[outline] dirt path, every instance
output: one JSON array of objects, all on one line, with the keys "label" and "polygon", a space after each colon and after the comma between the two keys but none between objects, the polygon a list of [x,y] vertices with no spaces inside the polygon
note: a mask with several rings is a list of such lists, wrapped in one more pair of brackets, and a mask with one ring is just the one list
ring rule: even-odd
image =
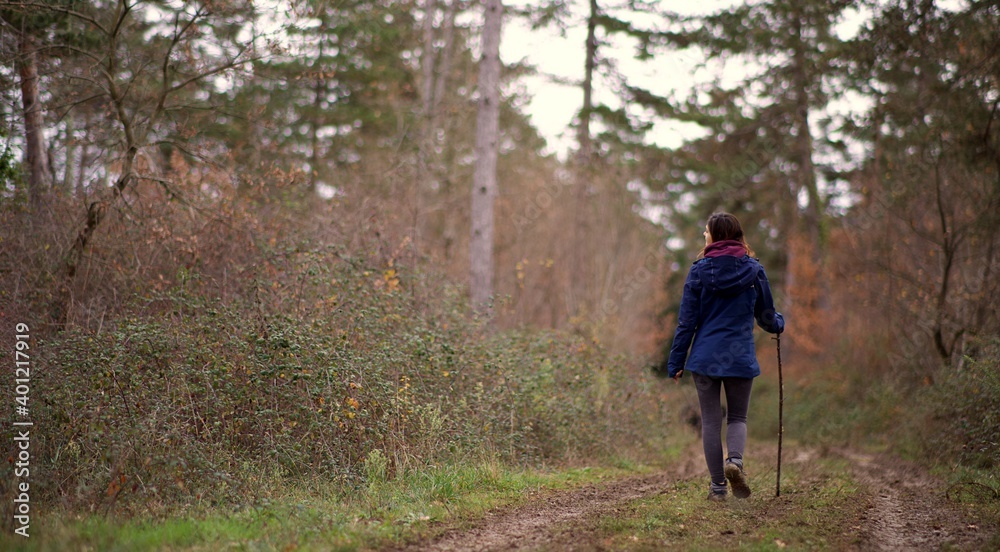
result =
[{"label": "dirt path", "polygon": [[417,543],[401,550],[409,552],[501,551],[543,549],[556,547],[561,550],[568,549],[562,544],[558,544],[560,526],[613,511],[616,506],[657,493],[662,493],[678,480],[687,478],[696,472],[699,458],[690,453],[670,471],[619,480],[606,485],[589,485],[577,490],[551,494],[515,509],[503,512],[490,512],[471,529],[451,531],[431,541]]},{"label": "dirt path", "polygon": [[984,526],[982,521],[967,514],[947,499],[947,490],[917,466],[901,460],[841,450],[840,455],[850,460],[855,477],[871,491],[873,499],[859,525],[866,550],[937,550],[947,547],[962,550],[979,549],[983,547],[990,531],[995,531],[995,520]]},{"label": "dirt path", "polygon": [[[595,537],[593,528],[602,518],[614,516],[632,501],[668,492],[678,481],[702,476],[703,469],[700,448],[694,449],[671,470],[651,475],[629,478],[602,485],[591,485],[572,491],[552,493],[510,510],[489,513],[469,528],[451,530],[432,540],[419,542],[401,550],[406,552],[419,551],[452,552],[463,551],[558,550],[606,550]],[[948,547],[964,550],[983,549],[996,528],[996,520],[983,521],[971,517],[946,497],[946,491],[922,470],[911,464],[892,459],[849,451],[834,453],[848,460],[854,477],[872,498],[855,521],[842,529],[845,536],[851,537],[859,550],[936,550]],[[791,463],[809,461],[816,451],[802,451],[787,460]]]},{"label": "dirt path", "polygon": [[661,472],[653,476],[626,479],[603,487],[589,486],[576,491],[551,495],[527,506],[509,512],[488,514],[477,527],[464,531],[450,533],[430,543],[421,543],[405,550],[439,552],[521,550],[545,547],[552,544],[555,536],[553,530],[561,525],[600,513],[619,503],[639,499],[666,488],[674,479]]}]

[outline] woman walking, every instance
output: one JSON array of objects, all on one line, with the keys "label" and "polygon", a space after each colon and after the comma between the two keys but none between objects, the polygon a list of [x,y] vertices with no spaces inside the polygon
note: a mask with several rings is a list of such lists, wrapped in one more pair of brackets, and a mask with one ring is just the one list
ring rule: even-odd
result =
[{"label": "woman walking", "polygon": [[[747,498],[750,494],[743,458],[747,432],[746,423],[753,379],[761,373],[754,349],[753,331],[754,320],[767,332],[778,334],[784,330],[783,316],[775,310],[766,274],[747,242],[738,218],[728,213],[715,213],[709,219],[705,231],[706,244],[689,271],[684,287],[676,332],[667,362],[668,376],[677,380],[687,371],[691,372],[697,389],[702,417],[702,435],[705,458],[711,477],[709,500],[726,500],[728,479],[736,498]],[[724,463],[721,436],[722,412],[720,395],[724,390],[727,402],[727,454]]]}]

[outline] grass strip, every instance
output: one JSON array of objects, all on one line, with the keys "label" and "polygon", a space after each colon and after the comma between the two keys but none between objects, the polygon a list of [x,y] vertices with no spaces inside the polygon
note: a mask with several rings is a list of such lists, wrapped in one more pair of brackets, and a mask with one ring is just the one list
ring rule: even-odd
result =
[{"label": "grass strip", "polygon": [[157,519],[135,519],[121,520],[94,515],[69,519],[53,512],[38,516],[39,522],[32,524],[30,539],[8,534],[0,535],[0,549],[32,551],[93,550],[109,551],[182,550],[366,550],[427,538],[449,529],[463,527],[493,509],[515,506],[546,492],[557,491],[650,471],[650,467],[620,459],[605,466],[558,469],[513,469],[492,461],[436,467],[403,475],[389,481],[373,484],[360,491],[344,494],[333,485],[316,482],[290,484],[281,495],[237,511],[205,508],[186,516]]}]

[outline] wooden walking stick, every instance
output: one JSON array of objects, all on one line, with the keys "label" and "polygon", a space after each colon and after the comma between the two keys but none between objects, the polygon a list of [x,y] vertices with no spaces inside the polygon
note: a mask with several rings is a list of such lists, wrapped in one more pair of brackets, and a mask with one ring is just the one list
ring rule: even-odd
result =
[{"label": "wooden walking stick", "polygon": [[779,424],[778,447],[777,467],[776,488],[776,497],[780,497],[781,460],[782,456],[783,420],[783,403],[784,401],[782,367],[780,351],[780,332],[775,338],[777,345],[777,353],[779,384]]}]

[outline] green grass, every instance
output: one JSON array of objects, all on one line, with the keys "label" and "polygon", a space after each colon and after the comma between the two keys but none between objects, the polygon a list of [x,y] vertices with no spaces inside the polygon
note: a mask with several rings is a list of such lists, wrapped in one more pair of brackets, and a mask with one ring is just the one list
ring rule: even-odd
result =
[{"label": "green grass", "polygon": [[731,499],[724,503],[706,502],[707,486],[703,478],[681,480],[665,492],[631,503],[617,511],[616,516],[600,520],[596,540],[610,550],[650,550],[673,549],[698,550],[772,550],[783,547],[792,550],[841,549],[852,544],[843,534],[844,522],[856,518],[860,506],[859,487],[847,476],[848,470],[841,460],[821,459],[807,463],[783,465],[781,497],[774,497],[774,470],[763,468],[751,474],[750,481],[754,494],[747,500]]},{"label": "green grass", "polygon": [[119,520],[95,515],[67,520],[55,512],[38,514],[32,521],[30,539],[4,534],[0,536],[0,549],[33,551],[66,550],[127,551],[160,550],[365,550],[431,536],[455,527],[460,528],[494,508],[509,507],[551,491],[568,489],[591,483],[649,471],[649,467],[627,459],[615,460],[605,467],[581,467],[557,470],[531,470],[506,468],[492,461],[417,471],[347,496],[337,493],[332,485],[315,482],[295,484],[270,501],[234,512],[201,508],[189,515],[165,519]]}]

